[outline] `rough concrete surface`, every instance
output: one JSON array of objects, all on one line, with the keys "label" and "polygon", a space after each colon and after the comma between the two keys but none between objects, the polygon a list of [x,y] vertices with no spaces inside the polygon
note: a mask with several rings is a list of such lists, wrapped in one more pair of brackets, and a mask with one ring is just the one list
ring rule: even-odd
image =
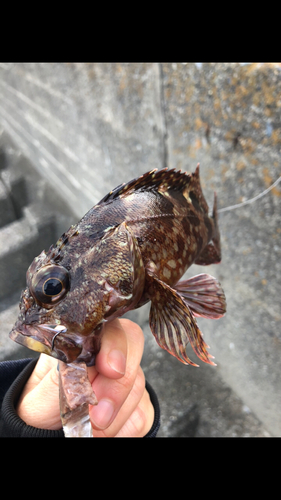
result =
[{"label": "rough concrete surface", "polygon": [[[239,203],[260,193],[280,176],[281,116],[281,64],[196,63],[62,64],[0,63],[0,124],[22,153],[51,185],[55,194],[67,203],[76,220],[112,188],[153,168],[167,167],[193,171],[200,161],[203,190],[210,207],[213,201],[213,191],[217,191],[220,208]],[[162,435],[281,435],[280,371],[281,365],[280,301],[281,291],[280,272],[281,250],[280,203],[281,190],[279,184],[265,196],[255,202],[232,211],[221,212],[219,222],[221,234],[223,259],[221,265],[204,268],[193,266],[188,271],[187,276],[206,271],[220,279],[226,293],[228,308],[226,316],[218,321],[200,319],[199,324],[218,366],[214,368],[200,363],[199,370],[184,366],[160,350],[147,330],[147,317],[142,322],[147,338],[144,359],[144,370],[159,394],[163,416]]]}]

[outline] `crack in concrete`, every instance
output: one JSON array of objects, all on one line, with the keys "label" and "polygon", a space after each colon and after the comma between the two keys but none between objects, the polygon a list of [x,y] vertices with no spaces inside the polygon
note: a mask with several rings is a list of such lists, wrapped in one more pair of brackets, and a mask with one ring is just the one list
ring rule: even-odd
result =
[{"label": "crack in concrete", "polygon": [[160,95],[160,111],[162,119],[163,139],[163,168],[168,168],[168,133],[167,126],[166,107],[164,91],[164,78],[163,67],[162,63],[159,63],[159,73]]}]

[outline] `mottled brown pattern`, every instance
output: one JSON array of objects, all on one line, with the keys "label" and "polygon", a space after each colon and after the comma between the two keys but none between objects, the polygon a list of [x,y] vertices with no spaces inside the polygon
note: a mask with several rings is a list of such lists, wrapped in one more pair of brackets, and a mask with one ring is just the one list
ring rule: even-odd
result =
[{"label": "mottled brown pattern", "polygon": [[[74,226],[69,229],[48,252],[43,251],[33,262],[27,272],[27,288],[22,294],[19,318],[10,335],[15,340],[36,350],[45,352],[66,362],[79,361],[91,364],[100,347],[103,323],[121,315],[151,300],[150,326],[158,344],[185,363],[193,364],[184,353],[188,340],[199,358],[208,363],[212,363],[194,316],[200,314],[216,318],[225,313],[225,298],[222,290],[215,278],[199,275],[194,289],[194,282],[185,281],[181,286],[177,285],[180,278],[192,263],[208,264],[221,261],[220,244],[215,200],[212,217],[208,213],[208,207],[200,186],[199,164],[192,175],[173,170],[155,170],[114,189],[95,206]],[[201,294],[200,307],[196,299],[198,289],[206,284],[206,294]]]}]

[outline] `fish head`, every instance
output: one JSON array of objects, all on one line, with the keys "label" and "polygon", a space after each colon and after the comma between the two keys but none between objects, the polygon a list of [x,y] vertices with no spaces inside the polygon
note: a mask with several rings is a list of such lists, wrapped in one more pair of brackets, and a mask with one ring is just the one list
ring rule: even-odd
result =
[{"label": "fish head", "polygon": [[34,259],[27,271],[26,279],[27,285],[21,296],[19,317],[10,334],[11,339],[33,350],[45,353],[65,362],[82,361],[89,366],[94,363],[94,359],[100,348],[102,332],[104,323],[122,315],[136,305],[140,299],[144,288],[145,276],[141,255],[136,239],[132,236],[125,223],[109,232],[97,243],[78,254],[72,251],[71,246],[64,246],[63,251],[57,254],[44,251]]},{"label": "fish head", "polygon": [[[45,251],[35,258],[27,270],[26,277],[27,286],[22,292],[19,306],[20,310],[18,318],[9,335],[12,340],[33,350],[47,354],[68,363],[77,360],[89,362],[94,353],[87,352],[85,341],[90,333],[98,334],[101,329],[103,320],[103,311],[99,304],[96,304],[95,313],[89,316],[87,307],[85,307],[85,292],[87,296],[87,300],[89,304],[89,296],[83,288],[77,286],[77,279],[71,270],[51,261]],[[96,344],[95,349],[99,350]]]}]

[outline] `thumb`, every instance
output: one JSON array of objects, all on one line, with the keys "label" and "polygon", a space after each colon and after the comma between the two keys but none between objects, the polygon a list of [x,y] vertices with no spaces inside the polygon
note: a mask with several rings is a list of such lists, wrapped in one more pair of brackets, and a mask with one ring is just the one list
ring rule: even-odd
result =
[{"label": "thumb", "polygon": [[58,430],[62,427],[60,416],[59,401],[59,383],[57,365],[57,360],[45,355],[41,354],[37,364],[24,389],[17,407],[17,412],[20,418],[29,425],[44,429]]}]

